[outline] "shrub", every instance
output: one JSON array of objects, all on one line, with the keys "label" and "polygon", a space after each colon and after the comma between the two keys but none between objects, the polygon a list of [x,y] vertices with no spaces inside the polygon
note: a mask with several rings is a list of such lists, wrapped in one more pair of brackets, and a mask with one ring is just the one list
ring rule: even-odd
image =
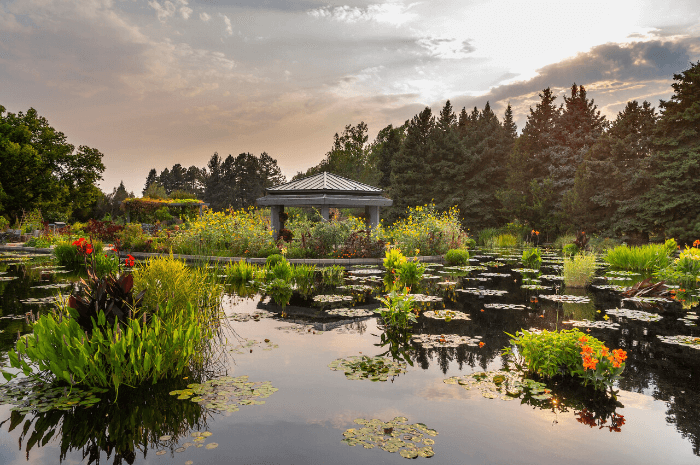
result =
[{"label": "shrub", "polygon": [[605,254],[609,250],[615,247],[620,245],[620,241],[616,239],[607,237],[602,238],[595,236],[590,239],[589,246],[590,250],[598,254]]},{"label": "shrub", "polygon": [[296,289],[301,295],[306,296],[310,295],[314,289],[316,270],[315,265],[298,265],[294,267],[292,281],[296,287]]},{"label": "shrub", "polygon": [[279,305],[283,308],[289,303],[293,292],[290,282],[280,278],[276,278],[267,284],[261,286],[261,290],[264,294],[268,295]]},{"label": "shrub", "polygon": [[596,268],[596,258],[595,254],[589,253],[584,253],[580,254],[576,254],[571,257],[564,258],[563,270],[564,282],[567,287],[582,288],[590,284],[595,274]]},{"label": "shrub", "polygon": [[680,256],[672,262],[672,264],[656,273],[655,276],[666,281],[677,283],[685,287],[691,288],[696,286],[700,280],[700,250],[697,245],[700,245],[700,241],[696,241],[694,247],[690,248],[686,246],[685,250],[681,252]]},{"label": "shrub", "polygon": [[116,238],[120,240],[121,246],[124,250],[135,251],[144,251],[148,250],[150,244],[151,238],[148,234],[144,232],[140,223],[131,223],[124,226],[122,230],[116,233]]},{"label": "shrub", "polygon": [[578,254],[580,250],[578,246],[576,244],[572,243],[568,243],[563,246],[562,250],[562,254],[565,256],[572,256]]},{"label": "shrub", "polygon": [[405,255],[409,255],[421,253],[425,255],[442,255],[452,248],[463,248],[469,236],[462,231],[459,216],[459,211],[455,206],[446,212],[441,213],[432,205],[425,205],[412,208],[408,208],[404,218],[399,220],[389,227],[381,226],[377,227],[374,233],[376,237],[401,250]]},{"label": "shrub", "polygon": [[486,245],[487,247],[492,248],[510,248],[518,246],[518,239],[511,234],[500,234],[497,236],[491,237]]},{"label": "shrub", "polygon": [[275,253],[268,256],[267,256],[265,265],[267,268],[271,268],[278,264],[278,263],[286,261],[285,257],[279,253]]},{"label": "shrub", "polygon": [[467,265],[469,262],[469,251],[465,249],[449,249],[445,255],[445,263],[452,266],[461,265]]},{"label": "shrub", "polygon": [[385,252],[385,257],[383,260],[383,264],[387,272],[391,272],[395,271],[399,266],[407,262],[406,257],[401,253],[400,249],[393,248],[395,249],[390,249]]},{"label": "shrub", "polygon": [[421,280],[426,267],[416,260],[412,260],[400,264],[397,269],[396,272],[401,287],[411,287],[417,285]]},{"label": "shrub", "polygon": [[86,233],[91,237],[104,241],[113,243],[117,237],[117,234],[125,228],[121,225],[118,225],[109,221],[101,221],[90,219],[85,229]]},{"label": "shrub", "polygon": [[386,245],[383,239],[376,239],[371,236],[371,230],[359,230],[350,234],[339,254],[343,258],[361,258],[378,257],[385,249]]},{"label": "shrub", "polygon": [[0,230],[4,230],[8,228],[10,223],[9,224],[9,220],[5,217],[0,215]]},{"label": "shrub", "polygon": [[486,247],[490,240],[495,237],[499,234],[499,230],[496,228],[485,228],[479,232],[478,237],[478,242]]},{"label": "shrub", "polygon": [[639,247],[629,247],[625,245],[616,247],[608,251],[604,258],[610,265],[616,268],[634,271],[655,271],[666,267],[670,264],[669,251],[665,245],[657,244],[649,244]]},{"label": "shrub", "polygon": [[571,234],[565,234],[567,235],[562,235],[557,237],[553,244],[553,247],[557,249],[562,249],[568,244],[573,244],[576,239],[576,236]]},{"label": "shrub", "polygon": [[619,379],[625,367],[626,352],[621,349],[610,351],[603,342],[593,337],[589,336],[577,329],[551,332],[544,329],[541,333],[521,331],[514,336],[509,334],[511,338],[511,343],[517,350],[517,355],[510,347],[503,351],[508,354],[527,372],[547,378],[564,375],[581,377],[585,384],[592,384],[595,389],[603,390],[607,387],[612,388],[615,381]]},{"label": "shrub", "polygon": [[542,263],[541,252],[537,246],[533,248],[528,248],[523,251],[522,258],[523,265],[528,268],[539,269]]}]

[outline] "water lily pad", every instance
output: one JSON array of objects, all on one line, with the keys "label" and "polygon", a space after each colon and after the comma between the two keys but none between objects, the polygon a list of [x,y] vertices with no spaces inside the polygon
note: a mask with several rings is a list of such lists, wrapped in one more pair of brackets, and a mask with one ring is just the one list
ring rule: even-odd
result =
[{"label": "water lily pad", "polygon": [[439,433],[435,430],[429,429],[423,423],[407,424],[407,417],[396,417],[388,423],[378,419],[355,419],[355,423],[362,426],[361,428],[350,428],[343,433],[344,437],[341,441],[351,446],[361,445],[367,449],[378,448],[387,452],[394,453],[398,452],[402,457],[412,459],[419,457],[432,457],[434,453],[432,446],[436,441],[425,436],[435,437]]},{"label": "water lily pad", "polygon": [[164,455],[168,452],[165,450],[160,450],[156,452],[156,455],[160,456],[163,455]]},{"label": "water lily pad", "polygon": [[700,337],[688,336],[681,335],[671,336],[666,336],[658,335],[657,337],[664,343],[672,344],[689,347],[700,350]]},{"label": "water lily pad", "polygon": [[457,292],[461,292],[473,295],[482,296],[499,296],[504,295],[508,293],[508,291],[504,290],[489,289],[471,288],[464,288],[462,289],[457,289]]},{"label": "water lily pad", "polygon": [[470,320],[470,317],[465,313],[460,311],[452,310],[431,310],[420,313],[421,315],[427,318],[435,319],[444,320],[448,322],[452,320]]},{"label": "water lily pad", "polygon": [[387,357],[378,356],[372,357],[364,356],[352,356],[345,358],[340,358],[333,361],[327,366],[334,371],[344,371],[347,379],[356,380],[361,380],[368,379],[372,381],[387,381],[390,376],[393,377],[406,372],[407,363],[403,362],[399,362]]},{"label": "water lily pad", "polygon": [[581,321],[575,320],[567,321],[563,321],[562,324],[569,324],[575,327],[581,327],[603,329],[611,329],[616,330],[620,328],[619,324],[612,321],[607,321],[603,320],[597,321],[592,321],[585,319]]},{"label": "water lily pad", "polygon": [[495,309],[503,309],[522,310],[530,308],[525,305],[517,304],[511,304],[491,303],[482,304],[484,308]]},{"label": "water lily pad", "polygon": [[481,336],[467,337],[469,336],[461,336],[454,334],[443,335],[429,334],[422,334],[418,335],[412,335],[411,342],[413,343],[427,349],[441,347],[457,347],[461,345],[465,345],[475,347],[481,342]]},{"label": "water lily pad", "polygon": [[483,397],[490,399],[498,399],[509,401],[520,397],[525,394],[532,396],[543,396],[541,400],[545,400],[552,397],[545,385],[530,379],[524,378],[522,371],[512,370],[496,370],[498,371],[481,372],[477,372],[461,376],[454,376],[443,380],[445,384],[459,385],[467,390],[476,389],[480,391]]},{"label": "water lily pad", "polygon": [[163,441],[168,441],[172,439],[172,436],[168,435],[164,435],[158,438],[160,439],[158,440]]},{"label": "water lily pad", "polygon": [[251,313],[233,313],[228,316],[231,320],[239,322],[246,322],[251,320],[256,321],[266,318],[271,318],[275,316],[274,313],[263,310],[257,310]]},{"label": "water lily pad", "polygon": [[375,311],[359,308],[335,308],[337,309],[328,310],[326,313],[330,315],[334,315],[350,317],[355,318],[361,317],[370,316],[374,315]]},{"label": "water lily pad", "polygon": [[205,448],[208,449],[213,449],[218,447],[218,443],[208,443],[210,444],[206,444]]},{"label": "water lily pad", "polygon": [[662,318],[659,314],[636,310],[621,308],[617,308],[613,309],[604,310],[607,315],[613,315],[619,317],[623,317],[628,319],[653,322],[658,321]]},{"label": "water lily pad", "polygon": [[589,303],[590,301],[589,297],[569,295],[551,294],[547,294],[545,295],[541,295],[537,296],[541,299],[544,299],[558,302],[573,303]]},{"label": "water lily pad", "polygon": [[248,376],[231,377],[224,376],[212,379],[200,384],[196,383],[188,384],[187,389],[171,391],[169,395],[177,395],[179,399],[184,400],[188,399],[214,411],[223,412],[234,412],[239,410],[239,406],[264,404],[261,400],[270,396],[279,389],[273,387],[269,381],[259,382],[248,382]]}]

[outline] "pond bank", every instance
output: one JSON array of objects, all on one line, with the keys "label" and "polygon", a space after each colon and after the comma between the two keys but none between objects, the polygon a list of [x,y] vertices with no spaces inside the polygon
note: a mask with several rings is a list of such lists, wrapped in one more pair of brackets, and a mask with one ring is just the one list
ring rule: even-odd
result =
[{"label": "pond bank", "polygon": [[[287,261],[292,264],[304,264],[321,266],[344,265],[342,266],[363,265],[382,265],[384,259],[380,258],[359,258],[355,259],[288,259]],[[222,263],[237,262],[243,260],[255,264],[264,264],[267,258],[231,257],[173,254],[173,257],[183,260],[188,263],[215,262]],[[0,251],[9,252],[25,252],[41,254],[51,254],[54,250],[50,248],[43,248],[25,247],[20,243],[16,243],[19,245],[0,245]],[[415,258],[419,261],[423,262],[442,263],[444,260],[444,255],[435,255],[429,256],[407,257],[411,259]],[[170,255],[166,253],[158,253],[130,252],[133,257],[140,260],[149,258]]]}]

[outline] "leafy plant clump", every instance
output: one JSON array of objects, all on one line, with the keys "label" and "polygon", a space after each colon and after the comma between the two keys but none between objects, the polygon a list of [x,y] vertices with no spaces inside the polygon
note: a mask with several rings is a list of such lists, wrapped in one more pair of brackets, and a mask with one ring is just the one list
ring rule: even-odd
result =
[{"label": "leafy plant clump", "polygon": [[287,280],[279,278],[276,278],[271,281],[261,286],[260,289],[263,293],[270,296],[275,303],[283,308],[289,303],[293,294],[292,284]]},{"label": "leafy plant clump", "polygon": [[677,258],[667,267],[655,273],[656,276],[666,281],[677,283],[686,287],[692,288],[697,286],[700,282],[700,249],[697,247],[700,246],[700,240],[696,240],[691,248],[686,246],[685,250],[681,252],[679,258]]},{"label": "leafy plant clump", "polygon": [[255,279],[255,274],[259,269],[258,265],[247,263],[244,259],[234,263],[229,262],[223,270],[227,277],[227,281],[235,283],[245,283]]},{"label": "leafy plant clump", "polygon": [[469,265],[469,251],[465,249],[449,249],[445,255],[445,263],[450,266],[454,266]]},{"label": "leafy plant clump", "polygon": [[576,288],[582,288],[588,286],[592,281],[597,267],[595,254],[587,253],[583,253],[564,258],[563,271],[564,282],[567,287]]},{"label": "leafy plant clump", "polygon": [[402,263],[398,266],[396,274],[398,278],[398,286],[403,287],[407,286],[410,287],[417,285],[422,278],[426,267],[422,264],[415,260]]},{"label": "leafy plant clump", "polygon": [[[581,378],[585,385],[591,384],[596,390],[612,389],[613,385],[620,377],[625,368],[626,352],[621,349],[611,350],[601,341],[576,329],[551,332],[544,329],[541,333],[521,331],[513,335],[508,334],[511,338],[511,343],[513,347],[504,349],[504,353],[510,356],[523,371],[547,378],[564,375]],[[517,353],[512,349],[517,347]]]},{"label": "leafy plant clump", "polygon": [[343,279],[345,275],[345,267],[338,265],[332,265],[334,266],[325,267],[321,269],[321,273],[322,279],[323,284],[329,286],[335,286],[339,285],[343,283]]},{"label": "leafy plant clump", "polygon": [[388,452],[398,452],[403,458],[412,459],[419,457],[429,458],[435,455],[432,447],[435,442],[431,437],[437,436],[438,432],[421,423],[412,424],[405,424],[409,420],[405,417],[396,417],[388,423],[378,419],[365,420],[360,418],[353,420],[362,428],[350,428],[343,433],[344,438],[342,441],[350,446],[363,445],[367,450],[377,447]]},{"label": "leafy plant clump", "polygon": [[387,381],[389,376],[396,376],[406,371],[406,363],[394,361],[392,358],[379,356],[372,357],[364,356],[352,356],[335,360],[327,366],[334,371],[344,371],[347,379],[354,380],[359,380],[368,379],[374,382],[381,381]]},{"label": "leafy plant clump", "polygon": [[212,379],[200,384],[196,383],[189,384],[186,389],[170,391],[170,395],[176,396],[180,400],[190,400],[199,404],[206,408],[222,412],[234,412],[240,410],[239,406],[256,405],[261,405],[265,403],[264,399],[269,397],[279,389],[273,387],[269,381],[261,382],[248,382],[248,376],[244,376],[234,377],[225,376]]},{"label": "leafy plant clump", "polygon": [[541,265],[542,261],[541,252],[538,246],[533,248],[529,248],[524,250],[522,256],[522,261],[524,266],[530,268],[535,269],[539,269]]},{"label": "leafy plant clump", "polygon": [[669,249],[666,245],[658,244],[649,244],[639,247],[631,247],[624,245],[616,247],[608,251],[604,258],[611,266],[620,269],[635,271],[656,271],[668,267],[671,261]]},{"label": "leafy plant clump", "polygon": [[415,297],[409,294],[409,289],[403,288],[400,292],[395,288],[392,289],[387,296],[378,298],[383,306],[374,311],[380,314],[385,325],[392,328],[406,328],[412,323],[418,322],[414,310],[414,305]]}]

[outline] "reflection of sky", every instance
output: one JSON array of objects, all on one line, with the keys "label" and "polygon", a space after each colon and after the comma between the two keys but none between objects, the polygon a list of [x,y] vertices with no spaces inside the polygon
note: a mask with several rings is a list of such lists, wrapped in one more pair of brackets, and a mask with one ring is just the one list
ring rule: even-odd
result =
[{"label": "reflection of sky", "polygon": [[585,85],[603,113],[613,118],[629,99],[648,100],[654,105],[670,96],[672,76],[700,57],[697,0],[621,0],[590,0],[583,7],[573,2],[542,0],[497,2],[450,0],[415,2],[406,0],[258,1],[153,0],[137,2],[117,2],[106,0],[11,0],[0,2],[0,80],[5,90],[2,103],[12,113],[34,107],[74,143],[96,147],[106,155],[105,189],[110,190],[123,179],[128,189],[140,192],[149,169],[181,164],[203,166],[216,150],[222,155],[266,151],[278,160],[287,177],[318,163],[332,145],[332,136],[347,124],[368,123],[371,141],[386,124],[400,125],[428,105],[436,113],[448,98],[456,109],[490,106],[501,116],[508,101],[512,103],[519,128],[543,87],[552,86],[558,95],[575,83]]}]

